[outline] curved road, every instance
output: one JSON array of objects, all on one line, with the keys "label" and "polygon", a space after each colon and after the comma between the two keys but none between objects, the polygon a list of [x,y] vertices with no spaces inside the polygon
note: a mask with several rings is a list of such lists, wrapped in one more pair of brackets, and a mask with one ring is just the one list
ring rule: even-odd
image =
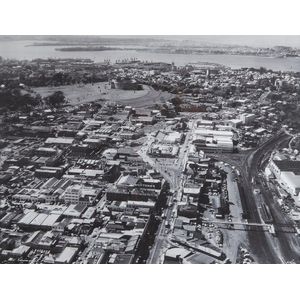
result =
[{"label": "curved road", "polygon": [[167,92],[154,90],[152,87],[148,86],[146,87],[149,88],[149,92],[145,95],[140,97],[129,99],[125,99],[114,101],[117,103],[121,103],[119,104],[134,106],[132,107],[139,108],[152,106],[156,104],[161,104],[175,97],[171,94]]}]

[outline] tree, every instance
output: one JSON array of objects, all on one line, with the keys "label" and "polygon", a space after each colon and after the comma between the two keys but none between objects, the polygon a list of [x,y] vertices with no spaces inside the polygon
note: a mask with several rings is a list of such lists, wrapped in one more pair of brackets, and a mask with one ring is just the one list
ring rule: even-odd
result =
[{"label": "tree", "polygon": [[57,107],[58,107],[66,103],[66,100],[63,92],[61,91],[57,91],[55,92],[49,96],[45,98],[45,102],[48,106]]},{"label": "tree", "polygon": [[31,95],[32,94],[26,93],[27,94],[22,93],[20,89],[19,88],[15,88],[11,89],[9,88],[4,90],[0,91],[0,107],[7,108],[11,110],[20,110],[29,111],[34,106],[39,105],[39,98]]}]

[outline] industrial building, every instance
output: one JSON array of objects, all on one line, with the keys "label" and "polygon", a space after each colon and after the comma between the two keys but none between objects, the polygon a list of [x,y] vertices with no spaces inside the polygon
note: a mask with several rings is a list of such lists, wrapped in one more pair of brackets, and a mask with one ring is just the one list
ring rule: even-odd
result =
[{"label": "industrial building", "polygon": [[300,203],[300,161],[295,161],[289,160],[283,159],[285,160],[272,160],[270,163],[270,169],[278,181],[282,188],[295,197],[298,201],[298,206]]}]

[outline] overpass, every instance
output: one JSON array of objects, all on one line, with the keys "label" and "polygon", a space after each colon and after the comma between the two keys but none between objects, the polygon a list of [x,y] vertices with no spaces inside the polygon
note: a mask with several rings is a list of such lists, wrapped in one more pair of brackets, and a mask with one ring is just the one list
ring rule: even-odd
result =
[{"label": "overpass", "polygon": [[208,220],[210,221],[203,221],[203,223],[211,224],[230,225],[236,226],[234,225],[241,226],[258,227],[260,227],[267,230],[272,234],[275,235],[276,233],[275,228],[273,224],[259,223],[238,222],[220,221]]}]

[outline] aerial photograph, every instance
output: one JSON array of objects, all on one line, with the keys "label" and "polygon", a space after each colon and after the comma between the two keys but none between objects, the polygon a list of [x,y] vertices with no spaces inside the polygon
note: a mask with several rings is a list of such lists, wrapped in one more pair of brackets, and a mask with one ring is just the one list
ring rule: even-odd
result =
[{"label": "aerial photograph", "polygon": [[300,263],[300,35],[17,35],[0,35],[0,264],[296,264]]}]

